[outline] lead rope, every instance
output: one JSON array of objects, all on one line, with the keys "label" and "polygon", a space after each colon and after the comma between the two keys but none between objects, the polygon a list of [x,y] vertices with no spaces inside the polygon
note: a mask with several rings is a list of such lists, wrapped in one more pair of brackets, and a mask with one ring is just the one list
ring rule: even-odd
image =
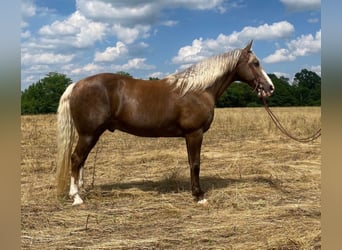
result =
[{"label": "lead rope", "polygon": [[289,137],[290,138],[298,142],[305,143],[311,142],[315,140],[319,137],[321,136],[321,128],[316,132],[312,135],[306,138],[299,138],[295,137],[288,132],[283,126],[278,119],[273,113],[270,109],[266,101],[266,99],[267,98],[263,97],[261,98],[264,104],[264,106],[267,112],[271,118],[272,120],[282,133]]}]

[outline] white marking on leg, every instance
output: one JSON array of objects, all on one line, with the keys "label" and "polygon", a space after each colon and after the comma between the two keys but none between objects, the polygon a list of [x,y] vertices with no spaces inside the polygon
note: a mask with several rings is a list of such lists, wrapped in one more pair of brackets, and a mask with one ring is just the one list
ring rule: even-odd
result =
[{"label": "white marking on leg", "polygon": [[78,188],[76,184],[75,179],[74,177],[71,177],[71,181],[70,186],[69,196],[72,197],[77,194],[78,194]]},{"label": "white marking on leg", "polygon": [[79,188],[83,187],[84,181],[83,177],[84,179],[84,173],[83,175],[84,171],[84,169],[82,166],[79,171],[79,175],[78,186]]},{"label": "white marking on leg", "polygon": [[75,181],[75,178],[73,177],[71,177],[70,189],[69,196],[74,200],[72,204],[73,206],[82,204],[83,202],[83,201],[79,195],[78,192],[78,187]]}]

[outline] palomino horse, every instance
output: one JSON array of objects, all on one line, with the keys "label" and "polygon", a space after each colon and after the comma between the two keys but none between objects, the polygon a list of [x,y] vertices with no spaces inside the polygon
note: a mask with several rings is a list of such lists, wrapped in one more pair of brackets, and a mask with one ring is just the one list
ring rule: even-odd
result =
[{"label": "palomino horse", "polygon": [[[107,130],[111,131],[120,130],[134,135],[146,137],[185,137],[190,168],[192,194],[200,202],[205,201],[203,192],[200,186],[199,176],[200,170],[200,154],[203,135],[209,128],[213,120],[215,103],[222,94],[233,81],[241,81],[247,83],[258,92],[259,96],[270,96],[274,90],[274,85],[262,68],[258,59],[251,50],[252,40],[244,49],[237,49],[209,58],[198,63],[181,72],[170,75],[161,80],[148,81],[135,79],[116,74],[106,73],[94,75],[83,79],[76,83],[69,85],[61,97],[58,109],[58,120],[57,139],[58,143],[57,164],[57,192],[58,196],[65,195],[71,168],[71,179],[69,195],[73,198],[73,205],[84,203],[79,194],[79,188],[83,183],[83,169],[85,160],[103,132]],[[78,141],[72,154],[72,146],[75,139],[75,128],[78,135]]]}]

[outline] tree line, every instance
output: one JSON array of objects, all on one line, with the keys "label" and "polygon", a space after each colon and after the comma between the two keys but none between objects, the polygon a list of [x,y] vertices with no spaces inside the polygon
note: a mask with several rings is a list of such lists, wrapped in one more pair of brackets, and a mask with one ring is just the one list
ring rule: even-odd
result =
[{"label": "tree line", "polygon": [[[286,107],[293,106],[321,106],[321,77],[314,72],[304,69],[300,72],[296,73],[293,81],[291,84],[288,78],[282,77],[278,77],[273,74],[268,74],[275,86],[275,91],[273,95],[267,99],[270,106]],[[37,81],[21,92],[21,114],[37,114],[56,113],[60,97],[68,85],[73,81],[65,75],[54,72],[50,72],[42,79]],[[246,84],[238,82],[234,82],[223,94],[216,103],[216,107],[255,107],[263,105],[254,91]],[[121,71],[116,73],[132,77],[129,73]],[[158,80],[158,78],[151,78],[150,76],[149,80]]]},{"label": "tree line", "polygon": [[[267,99],[270,106],[286,107],[293,106],[321,106],[321,77],[314,72],[304,69],[300,72],[295,74],[294,81],[290,83],[289,79],[284,77],[278,77],[273,74],[268,74],[275,87],[275,91],[272,96]],[[234,82],[224,93],[216,103],[217,107],[247,107],[262,106],[262,103],[253,91],[247,84]]]}]

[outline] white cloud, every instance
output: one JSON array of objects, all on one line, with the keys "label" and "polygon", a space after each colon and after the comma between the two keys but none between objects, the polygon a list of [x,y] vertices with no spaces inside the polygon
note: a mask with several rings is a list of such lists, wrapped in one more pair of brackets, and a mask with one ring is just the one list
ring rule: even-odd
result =
[{"label": "white cloud", "polygon": [[34,81],[36,78],[36,76],[34,75],[28,75],[25,77],[26,78],[22,80],[25,82],[30,83],[34,83]]},{"label": "white cloud", "polygon": [[133,46],[136,48],[139,49],[145,49],[149,47],[149,45],[148,44],[144,42],[141,42]]},{"label": "white cloud", "polygon": [[155,66],[153,65],[146,64],[146,58],[134,58],[129,60],[128,59],[127,63],[121,65],[115,64],[103,64],[89,63],[83,66],[70,65],[65,68],[63,67],[65,71],[68,71],[68,74],[77,79],[84,78],[82,77],[87,76],[95,74],[102,72],[113,72],[122,71],[143,70],[150,70],[155,69]]},{"label": "white cloud", "polygon": [[171,27],[176,26],[178,23],[178,21],[172,20],[167,20],[169,21],[165,21],[160,24],[164,26]]},{"label": "white cloud", "polygon": [[[26,20],[36,15],[37,11],[37,8],[34,3],[30,0],[22,0],[21,3],[21,28],[23,29],[28,27],[29,25],[28,21]],[[23,37],[21,38],[27,38],[25,37],[21,36]],[[21,32],[24,33],[26,32]]]},{"label": "white cloud", "polygon": [[284,48],[276,50],[273,54],[272,54],[263,59],[264,62],[267,63],[274,63],[284,61],[293,61],[297,58],[287,49]]},{"label": "white cloud", "polygon": [[147,25],[139,25],[139,24],[131,28],[129,27],[125,27],[119,24],[114,24],[112,28],[113,33],[115,34],[118,39],[128,44],[130,44],[134,42],[140,37],[146,38],[149,36],[149,32],[151,27]]},{"label": "white cloud", "polygon": [[155,69],[155,67],[154,65],[150,65],[145,63],[146,59],[147,58],[133,58],[135,59],[130,59],[126,64],[119,66],[116,67],[117,70],[120,70],[127,71],[135,69],[140,70],[148,70]]},{"label": "white cloud", "polygon": [[126,45],[123,43],[119,41],[120,42],[117,42],[115,47],[108,47],[102,52],[96,52],[95,54],[94,61],[97,62],[110,62],[114,61],[119,58],[128,54],[128,50]]},{"label": "white cloud", "polygon": [[302,35],[296,39],[291,41],[286,44],[287,48],[282,48],[277,50],[272,54],[264,58],[263,61],[267,63],[275,63],[285,61],[293,61],[299,56],[305,56],[311,54],[319,53],[321,50],[321,29],[314,36],[311,34],[306,35]]},{"label": "white cloud", "polygon": [[43,36],[46,39],[57,40],[58,44],[71,45],[78,48],[85,48],[93,45],[96,41],[100,40],[105,36],[106,28],[106,24],[89,20],[82,15],[79,11],[75,11],[70,17],[63,21],[56,21],[49,25],[45,25],[39,30],[39,34]]},{"label": "white cloud", "polygon": [[295,40],[289,41],[288,46],[290,50],[296,56],[304,56],[308,54],[311,54],[320,52],[321,48],[321,30],[319,30],[314,36],[311,34],[306,35],[302,35]]},{"label": "white cloud", "polygon": [[288,10],[293,11],[304,11],[319,10],[321,6],[321,1],[319,0],[280,0],[286,7]]},{"label": "white cloud", "polygon": [[159,72],[154,72],[148,75],[148,77],[157,78],[161,79],[165,77],[165,76],[169,74],[170,73],[166,73],[158,71]]},{"label": "white cloud", "polygon": [[178,0],[176,1],[160,1],[164,6],[162,7],[167,8],[172,8],[181,7],[190,9],[205,10],[213,9],[218,11],[222,13],[226,11],[226,7],[224,5],[224,1],[222,0]]},{"label": "white cloud", "polygon": [[319,22],[319,18],[310,18],[306,21],[309,23],[318,23]]},{"label": "white cloud", "polygon": [[[222,13],[226,11],[226,5],[224,0],[179,0],[167,1],[163,0],[127,1],[124,2],[120,1],[95,0],[76,0],[76,8],[84,17],[95,22],[105,23],[111,27],[107,34],[108,35],[114,34],[117,38],[119,40],[127,44],[133,44],[137,39],[146,38],[150,36],[151,27],[157,23],[164,10],[170,9],[183,8],[197,10],[215,10]],[[162,25],[171,27],[176,25],[178,22],[174,20],[170,20],[159,23]]]},{"label": "white cloud", "polygon": [[21,32],[21,38],[25,38],[24,39],[31,37],[31,32],[27,30],[28,31],[25,31]]},{"label": "white cloud", "polygon": [[251,26],[246,27],[240,32],[237,34],[239,38],[239,39],[243,39],[245,40],[249,39],[262,40],[269,40],[280,39],[285,37],[289,37],[294,31],[294,26],[290,23],[286,21],[280,21],[282,22],[277,22],[270,25],[266,23],[257,27],[249,27]]},{"label": "white cloud", "polygon": [[45,25],[39,29],[39,33],[40,35],[49,36],[60,36],[58,35],[64,36],[69,35],[73,35],[80,31],[80,29],[86,22],[86,21],[85,17],[80,14],[79,12],[75,12],[67,19],[63,21],[56,21],[49,25]]},{"label": "white cloud", "polygon": [[51,41],[51,39],[48,39],[48,41],[44,41],[46,40],[45,38],[38,40],[35,37],[31,36],[29,40],[22,43],[21,48],[22,51],[42,51],[46,50],[50,51],[56,49],[56,40]]},{"label": "white cloud", "polygon": [[21,60],[21,61],[23,65],[42,64],[61,64],[68,63],[74,58],[74,54],[68,55],[59,54],[48,52],[46,53],[37,53],[33,54],[29,53],[22,53]]},{"label": "white cloud", "polygon": [[194,63],[214,54],[221,53],[230,49],[243,46],[248,41],[253,39],[256,40],[271,40],[285,38],[290,36],[294,32],[294,28],[292,24],[286,21],[278,22],[268,25],[270,24],[265,24],[255,27],[248,26],[244,28],[239,32],[235,31],[229,35],[219,34],[216,39],[208,39],[204,40],[201,38],[193,40],[192,45],[186,46],[179,49],[178,53],[179,54],[172,59],[173,63],[181,64],[182,63]]},{"label": "white cloud", "polygon": [[49,72],[51,72],[50,67],[49,65],[31,65],[27,67],[22,69],[22,74],[24,74],[22,78],[22,82],[26,85],[24,87],[29,84],[31,84],[33,83],[44,76]]},{"label": "white cloud", "polygon": [[309,66],[309,70],[314,72],[320,76],[321,76],[321,65],[316,65],[318,66]]},{"label": "white cloud", "polygon": [[120,40],[128,44],[134,43],[138,39],[148,37],[152,26],[158,23],[165,26],[172,27],[176,25],[179,21],[171,20],[160,22],[160,18],[163,17],[163,11],[171,9],[181,8],[204,11],[205,10],[211,10],[223,13],[229,8],[236,8],[240,6],[237,2],[228,3],[224,0],[174,0],[170,1],[160,0],[128,1],[90,0],[76,0],[76,9],[88,19],[98,22],[105,23],[112,27],[111,32]]},{"label": "white cloud", "polygon": [[41,64],[34,64],[36,65],[32,65],[28,68],[25,70],[30,71],[35,73],[42,74],[47,73],[49,69],[49,65],[43,64],[45,65]]},{"label": "white cloud", "polygon": [[37,8],[32,1],[28,0],[21,0],[21,14],[23,18],[31,17],[35,15],[37,10]]},{"label": "white cloud", "polygon": [[283,77],[290,79],[291,77],[291,75],[287,73],[279,72],[273,72],[273,74],[275,74],[278,78]]},{"label": "white cloud", "polygon": [[178,63],[176,64],[185,63],[190,63],[199,61],[205,58],[206,57],[204,52],[205,47],[210,47],[207,45],[205,45],[210,43],[210,41],[205,41],[204,42],[202,38],[198,39],[193,40],[192,45],[183,47],[179,49],[178,54],[177,56],[176,56],[172,59],[173,63]]},{"label": "white cloud", "polygon": [[88,63],[90,64],[86,64],[86,65],[75,69],[70,72],[72,75],[76,75],[76,76],[85,74],[86,75],[90,75],[101,72],[102,71],[102,67],[93,63]]},{"label": "white cloud", "polygon": [[145,1],[127,1],[124,3],[120,1],[92,0],[77,0],[76,3],[77,9],[81,11],[86,17],[96,20],[106,20],[115,23],[119,23],[124,26],[131,27],[137,24],[145,24],[151,25],[156,23],[163,10],[167,9],[182,8],[198,10],[216,10],[222,13],[226,11],[224,0],[183,0],[167,1],[163,0]]},{"label": "white cloud", "polygon": [[126,26],[131,25],[146,23],[151,23],[155,21],[160,12],[158,1],[154,2],[149,2],[143,1],[142,3],[137,1],[128,1],[124,3],[117,1],[86,0],[77,0],[76,5],[77,9],[84,14],[87,18],[109,22],[122,24]]}]

